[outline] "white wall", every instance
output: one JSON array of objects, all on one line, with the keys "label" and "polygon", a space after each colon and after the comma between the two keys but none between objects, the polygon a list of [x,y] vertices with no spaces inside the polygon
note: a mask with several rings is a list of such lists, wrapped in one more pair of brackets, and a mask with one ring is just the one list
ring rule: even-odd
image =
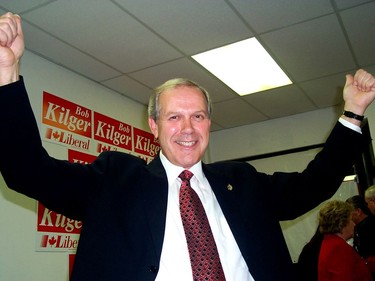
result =
[{"label": "white wall", "polygon": [[[35,201],[6,188],[4,181],[0,176],[0,281],[67,281],[68,262],[66,253],[35,252],[36,205]],[[244,157],[309,145],[323,142],[336,119],[339,109],[325,109],[238,128],[216,132],[211,135],[211,143],[206,158],[206,162]],[[130,124],[135,127],[147,130],[146,109],[137,103],[81,77],[26,51],[22,63],[21,73],[24,77],[34,111],[37,118],[40,123],[42,92],[45,91]],[[49,152],[56,157],[67,158],[64,154],[49,144],[45,143]],[[375,108],[369,110],[371,132],[375,132],[371,125],[371,119],[375,120]],[[266,165],[273,170],[280,170],[276,166]]]},{"label": "white wall", "polygon": [[208,156],[210,161],[217,161],[258,155],[311,145],[323,143],[337,119],[339,108],[327,108],[283,118],[276,119],[245,126],[238,127],[230,130],[224,130],[212,133]]}]

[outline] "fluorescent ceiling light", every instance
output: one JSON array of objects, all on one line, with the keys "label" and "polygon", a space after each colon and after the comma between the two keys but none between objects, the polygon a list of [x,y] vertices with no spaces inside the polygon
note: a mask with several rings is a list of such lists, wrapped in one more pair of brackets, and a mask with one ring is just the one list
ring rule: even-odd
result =
[{"label": "fluorescent ceiling light", "polygon": [[292,82],[257,40],[256,38],[251,38],[222,47],[208,51],[192,56],[192,58],[221,80],[241,96],[278,87],[291,84]]},{"label": "fluorescent ceiling light", "polygon": [[355,181],[356,179],[356,175],[349,175],[345,177],[343,181],[345,182],[348,181]]}]

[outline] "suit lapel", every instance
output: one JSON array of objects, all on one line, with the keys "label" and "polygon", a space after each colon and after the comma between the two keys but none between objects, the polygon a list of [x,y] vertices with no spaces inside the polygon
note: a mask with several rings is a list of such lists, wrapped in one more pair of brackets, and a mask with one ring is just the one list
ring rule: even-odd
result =
[{"label": "suit lapel", "polygon": [[244,202],[245,198],[239,193],[241,187],[237,186],[231,177],[223,175],[222,173],[217,171],[210,165],[204,165],[203,170],[213,190],[228,224],[244,258],[248,263],[251,256],[247,245],[249,238],[248,233],[246,230],[247,220],[244,214],[240,212],[245,208],[240,207],[243,204],[248,204],[248,202]]},{"label": "suit lapel", "polygon": [[242,228],[243,222],[243,216],[240,212],[241,208],[238,208],[238,206],[241,202],[237,190],[237,186],[234,184],[232,179],[223,175],[223,174],[216,171],[209,165],[203,165],[203,170],[205,175],[208,180],[215,195],[230,227],[237,241],[241,241],[244,232],[239,230]]},{"label": "suit lapel", "polygon": [[160,260],[161,253],[164,236],[166,219],[167,200],[168,192],[168,185],[167,176],[158,155],[150,164],[146,166],[146,171],[147,175],[140,179],[143,193],[144,195],[144,209],[148,219],[151,234],[155,247],[155,253],[158,260]]}]

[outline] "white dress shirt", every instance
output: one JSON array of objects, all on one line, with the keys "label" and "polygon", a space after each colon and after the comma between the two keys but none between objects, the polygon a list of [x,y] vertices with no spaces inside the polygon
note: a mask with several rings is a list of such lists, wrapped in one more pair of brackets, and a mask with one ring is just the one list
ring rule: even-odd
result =
[{"label": "white dress shirt", "polygon": [[[158,274],[156,280],[159,281],[193,281],[192,272],[186,239],[181,219],[179,207],[179,193],[181,182],[179,175],[184,169],[174,165],[168,161],[161,151],[160,155],[161,161],[167,173],[168,181],[168,197],[166,221],[166,226]],[[189,169],[194,175],[190,181],[192,187],[197,193],[204,207],[216,242],[222,265],[227,281],[254,281],[245,262],[216,198],[202,170],[202,163],[200,162]]]},{"label": "white dress shirt", "polygon": [[339,122],[343,125],[355,131],[357,131],[357,132],[362,134],[362,131],[360,127],[351,123],[348,121],[342,118],[339,118]]}]

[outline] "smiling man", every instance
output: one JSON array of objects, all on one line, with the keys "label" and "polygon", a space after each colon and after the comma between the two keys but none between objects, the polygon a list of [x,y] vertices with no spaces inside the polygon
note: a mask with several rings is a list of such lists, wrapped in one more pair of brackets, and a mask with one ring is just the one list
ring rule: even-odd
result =
[{"label": "smiling man", "polygon": [[[159,141],[164,155],[175,165],[188,169],[195,164],[200,161],[208,145],[210,128],[211,122],[210,118],[211,108],[209,108],[210,101],[206,91],[193,82],[182,79],[175,79],[167,82],[156,89],[154,97],[150,99],[149,110],[149,125],[154,135]],[[156,94],[158,97],[158,111],[156,108]]]},{"label": "smiling man", "polygon": [[375,98],[375,77],[364,70],[358,70],[354,76],[347,75],[343,95],[345,103],[344,112],[334,127],[323,148],[301,173],[275,173],[271,175],[258,172],[249,163],[235,162],[203,163],[201,159],[208,145],[211,120],[211,101],[206,91],[194,82],[183,79],[173,79],[158,87],[150,99],[148,120],[151,131],[160,142],[161,152],[148,164],[141,159],[126,153],[110,151],[103,152],[91,165],[76,164],[51,157],[43,147],[36,120],[29,102],[23,79],[19,74],[20,61],[24,50],[24,43],[20,16],[8,13],[0,17],[0,130],[5,137],[0,137],[0,171],[9,187],[39,201],[48,208],[83,223],[71,281],[83,280],[100,281],[169,281],[208,281],[271,281],[295,281],[294,268],[279,224],[279,220],[291,220],[305,213],[333,195],[364,145],[360,127],[365,111]]}]

